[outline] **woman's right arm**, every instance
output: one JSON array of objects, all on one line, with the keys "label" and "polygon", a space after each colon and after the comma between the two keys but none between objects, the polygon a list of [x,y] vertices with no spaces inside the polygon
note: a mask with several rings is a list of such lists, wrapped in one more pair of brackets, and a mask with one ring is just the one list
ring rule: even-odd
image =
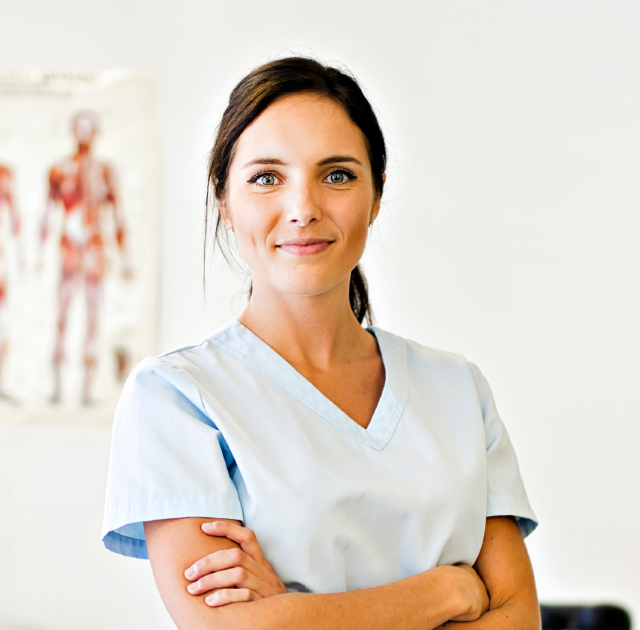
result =
[{"label": "woman's right arm", "polygon": [[474,621],[487,609],[488,600],[483,583],[473,570],[467,567],[444,566],[380,587],[330,594],[312,594],[288,593],[244,603],[235,603],[213,609],[204,603],[205,594],[193,597],[187,590],[188,582],[183,572],[196,561],[216,551],[239,546],[227,538],[207,536],[201,529],[201,524],[212,519],[184,518],[145,523],[145,535],[154,576],[164,602],[179,630],[298,630],[303,627],[307,630],[433,630],[448,620]]}]

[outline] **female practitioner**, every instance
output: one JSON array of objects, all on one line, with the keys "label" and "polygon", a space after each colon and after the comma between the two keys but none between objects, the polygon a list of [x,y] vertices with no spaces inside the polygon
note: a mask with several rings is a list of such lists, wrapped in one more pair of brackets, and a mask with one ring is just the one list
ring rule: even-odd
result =
[{"label": "female practitioner", "polygon": [[233,90],[210,157],[210,183],[217,205],[215,237],[232,237],[251,271],[252,293],[243,315],[196,344],[142,362],[127,380],[115,417],[103,541],[112,551],[150,560],[161,596],[179,629],[429,630],[450,625],[472,630],[535,629],[541,627],[532,571],[523,539],[535,526],[512,446],[481,371],[461,356],[426,347],[380,329],[360,325],[371,318],[365,280],[358,266],[370,227],[379,211],[385,178],[386,146],[373,110],[353,78],[309,59],[287,58],[256,68]]}]

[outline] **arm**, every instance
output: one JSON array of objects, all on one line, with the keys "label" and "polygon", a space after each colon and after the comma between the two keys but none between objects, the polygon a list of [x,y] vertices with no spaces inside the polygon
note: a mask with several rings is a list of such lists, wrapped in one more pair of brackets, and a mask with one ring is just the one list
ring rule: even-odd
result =
[{"label": "arm", "polygon": [[49,182],[46,207],[41,225],[40,244],[42,245],[46,240],[48,235],[50,215],[53,209],[61,200],[60,186],[64,177],[64,175],[59,168],[54,166],[49,172],[48,183]]},{"label": "arm", "polygon": [[540,612],[532,569],[528,555],[519,527],[512,517],[490,517],[487,521],[482,549],[474,567],[486,585],[490,600],[489,611],[476,621],[463,624],[448,622],[442,628],[452,628],[459,626],[460,630],[541,630]]},{"label": "arm", "polygon": [[132,274],[126,243],[126,234],[124,222],[121,211],[120,203],[115,174],[112,168],[103,164],[103,179],[107,188],[107,202],[110,204],[113,215],[116,242],[123,260],[122,273],[125,278],[130,278]]},{"label": "arm", "polygon": [[107,201],[110,205],[113,213],[116,240],[120,250],[124,252],[125,238],[125,230],[120,211],[119,200],[116,183],[115,175],[112,169],[106,165],[102,165],[103,177],[107,190]]},{"label": "arm", "polygon": [[204,603],[207,592],[194,596],[187,591],[188,582],[183,572],[196,561],[212,553],[238,546],[227,538],[207,536],[201,529],[202,523],[211,519],[186,518],[145,523],[145,533],[154,576],[163,600],[175,623],[182,630],[233,630],[298,630],[303,627],[307,630],[432,630],[450,619],[477,619],[483,611],[484,586],[473,570],[467,567],[439,567],[412,577],[380,587],[333,594],[301,594],[287,593],[243,603],[234,603],[212,609]]},{"label": "arm", "polygon": [[18,236],[20,229],[20,219],[19,214],[14,202],[13,193],[13,176],[11,171],[7,168],[0,166],[0,211],[2,204],[2,199],[6,202],[11,220],[11,230],[14,236]]}]

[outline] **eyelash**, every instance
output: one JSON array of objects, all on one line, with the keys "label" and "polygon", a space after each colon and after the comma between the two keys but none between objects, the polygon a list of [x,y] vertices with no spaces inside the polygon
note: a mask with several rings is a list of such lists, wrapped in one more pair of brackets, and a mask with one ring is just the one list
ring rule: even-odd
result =
[{"label": "eyelash", "polygon": [[[353,172],[347,169],[343,168],[338,168],[331,171],[325,178],[325,179],[336,173],[342,173],[348,176],[350,180],[354,180],[358,178]],[[278,177],[274,172],[268,171],[262,171],[257,173],[248,180],[248,183],[254,183],[261,177],[265,175],[273,175],[274,177]],[[344,184],[334,184],[337,185],[345,185]]]},{"label": "eyelash", "polygon": [[259,172],[253,176],[248,180],[248,183],[254,183],[261,177],[265,175],[272,175],[276,178],[278,176],[274,173],[270,171],[262,171],[260,172]]},{"label": "eyelash", "polygon": [[[357,177],[354,173],[347,169],[343,168],[338,168],[333,170],[324,178],[326,179],[332,175],[336,173],[341,173],[347,175],[349,178],[349,180],[353,180],[357,179]],[[337,185],[343,185],[348,182],[344,182],[343,184],[334,184]]]}]

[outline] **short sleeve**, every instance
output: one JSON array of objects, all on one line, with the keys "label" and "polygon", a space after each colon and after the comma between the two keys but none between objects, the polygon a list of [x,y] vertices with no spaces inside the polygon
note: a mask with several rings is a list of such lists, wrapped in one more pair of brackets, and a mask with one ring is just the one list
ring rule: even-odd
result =
[{"label": "short sleeve", "polygon": [[487,474],[487,516],[515,516],[524,537],[528,536],[538,526],[538,520],[530,505],[520,472],[517,457],[506,429],[498,414],[492,392],[484,376],[474,364],[469,364],[481,405],[485,426]]},{"label": "short sleeve", "polygon": [[206,412],[196,384],[182,368],[161,358],[148,358],[138,365],[127,380],[115,412],[102,534],[104,546],[115,553],[138,558],[148,558],[143,525],[145,521],[173,518],[196,517],[243,519],[241,503],[229,472],[235,464],[224,438]]}]

